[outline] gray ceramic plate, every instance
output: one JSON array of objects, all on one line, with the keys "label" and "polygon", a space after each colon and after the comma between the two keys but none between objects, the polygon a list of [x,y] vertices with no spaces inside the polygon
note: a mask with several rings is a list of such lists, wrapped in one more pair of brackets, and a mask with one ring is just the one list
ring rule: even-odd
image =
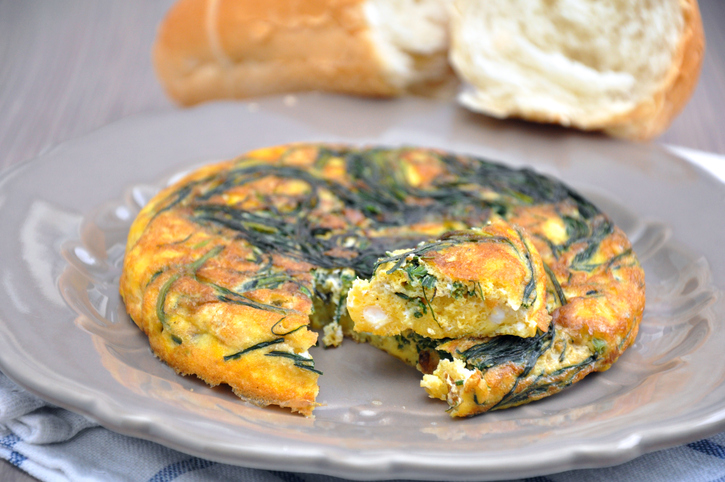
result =
[{"label": "gray ceramic plate", "polygon": [[[725,258],[721,246],[724,239],[725,188],[706,173],[658,148],[519,123],[501,123],[470,114],[448,103],[418,100],[376,101],[314,95],[244,104],[222,104],[128,119],[63,145],[4,174],[0,182],[0,368],[22,386],[56,404],[92,417],[112,430],[147,439],[209,459],[246,466],[329,474],[352,478],[489,479],[524,476],[621,463],[646,452],[690,441],[725,429],[725,327],[722,323]],[[313,353],[323,375],[316,419],[306,419],[278,409],[260,409],[240,401],[224,388],[211,389],[191,377],[180,377],[152,356],[145,338],[128,319],[116,291],[127,229],[140,206],[174,175],[207,161],[227,158],[263,145],[312,140],[385,145],[415,144],[486,156],[515,165],[528,165],[566,181],[600,204],[631,237],[647,275],[647,309],[636,343],[610,371],[591,376],[554,397],[522,407],[463,420],[450,420],[442,403],[428,399],[418,385],[419,373],[371,347],[348,342],[338,349]]]}]

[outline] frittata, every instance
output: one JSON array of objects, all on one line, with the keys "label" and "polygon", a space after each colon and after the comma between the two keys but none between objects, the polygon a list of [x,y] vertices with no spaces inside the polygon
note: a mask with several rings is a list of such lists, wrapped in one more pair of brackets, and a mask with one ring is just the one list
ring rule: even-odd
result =
[{"label": "frittata", "polygon": [[181,374],[194,374],[212,385],[229,384],[237,395],[259,405],[278,405],[309,416],[313,412],[320,374],[309,351],[322,329],[324,345],[337,346],[344,335],[375,345],[425,372],[421,384],[431,397],[447,400],[451,416],[466,416],[525,403],[554,393],[596,370],[606,370],[634,340],[644,306],[644,274],[626,236],[598,209],[564,184],[526,169],[515,169],[474,157],[421,148],[362,148],[339,145],[295,144],[252,151],[236,159],[199,169],[155,196],[134,221],[129,234],[120,288],[130,318],[148,335],[153,353]]},{"label": "frittata", "polygon": [[546,332],[552,319],[546,309],[546,277],[541,259],[528,236],[500,219],[482,228],[446,233],[443,239],[421,245],[413,249],[395,251],[388,257],[378,261],[371,280],[356,280],[348,294],[347,309],[355,324],[355,331],[385,336],[396,335],[408,330],[429,338],[456,338],[473,334],[480,337],[507,335],[522,337],[533,337],[539,330]]}]

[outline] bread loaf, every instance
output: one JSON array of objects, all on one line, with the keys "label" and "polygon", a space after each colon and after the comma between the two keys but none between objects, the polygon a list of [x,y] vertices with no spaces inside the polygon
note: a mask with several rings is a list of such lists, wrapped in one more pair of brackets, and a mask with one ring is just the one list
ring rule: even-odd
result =
[{"label": "bread loaf", "polygon": [[453,78],[447,59],[448,45],[446,0],[236,0],[180,0],[173,6],[160,26],[153,53],[156,72],[168,94],[183,106],[214,99],[251,97],[286,92],[317,90],[376,96],[392,96],[418,90],[429,91]]},{"label": "bread loaf", "polygon": [[497,117],[514,117],[541,122],[555,123],[587,130],[602,130],[614,136],[636,139],[649,139],[663,132],[685,105],[695,88],[704,52],[704,38],[697,0],[621,0],[606,2],[590,0],[456,0],[451,15],[451,64],[467,85],[459,96],[460,102],[470,109]]},{"label": "bread loaf", "polygon": [[239,98],[313,90],[373,96],[393,96],[409,93],[430,94],[450,86],[454,78],[446,57],[466,86],[459,95],[460,102],[469,109],[500,118],[513,117],[539,122],[555,123],[586,130],[602,130],[614,136],[648,140],[664,131],[690,98],[697,82],[704,53],[704,36],[697,0],[617,0],[610,2],[586,0],[178,0],[161,24],[153,54],[157,73],[168,94],[183,106],[214,99]]}]

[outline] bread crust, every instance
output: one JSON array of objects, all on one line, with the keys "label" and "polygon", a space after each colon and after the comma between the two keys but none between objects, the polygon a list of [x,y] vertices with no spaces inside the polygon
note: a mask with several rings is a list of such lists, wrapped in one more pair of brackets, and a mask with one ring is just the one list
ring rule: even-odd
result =
[{"label": "bread crust", "polygon": [[190,105],[219,98],[243,98],[286,92],[317,90],[373,96],[390,96],[402,93],[400,89],[387,80],[370,38],[362,7],[365,0],[180,0],[173,6],[160,26],[153,52],[153,61],[158,76],[169,96],[182,105]]},{"label": "bread crust", "polygon": [[697,0],[680,0],[684,21],[684,25],[679,44],[674,54],[669,72],[662,82],[660,87],[651,98],[642,102],[628,114],[612,120],[609,126],[602,128],[605,132],[613,136],[639,140],[647,140],[656,137],[665,131],[673,120],[684,108],[694,91],[699,79],[705,48],[705,39],[701,16]]}]

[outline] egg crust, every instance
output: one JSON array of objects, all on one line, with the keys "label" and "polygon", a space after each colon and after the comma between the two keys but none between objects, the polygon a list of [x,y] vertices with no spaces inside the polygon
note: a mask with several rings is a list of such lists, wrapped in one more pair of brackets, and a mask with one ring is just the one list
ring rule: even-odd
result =
[{"label": "egg crust", "polygon": [[527,234],[499,218],[480,229],[448,232],[439,240],[422,244],[413,249],[395,251],[388,257],[378,261],[371,280],[356,279],[348,293],[347,308],[356,331],[385,336],[397,335],[408,329],[422,336],[434,338],[456,338],[473,335],[480,337],[507,335],[530,337],[536,335],[537,330],[548,331],[551,317],[546,309],[546,276],[542,261]]},{"label": "egg crust", "polygon": [[[425,372],[422,384],[430,396],[448,401],[451,416],[466,416],[532,401],[554,393],[594,371],[606,370],[634,340],[644,306],[644,274],[625,235],[596,207],[562,183],[527,169],[515,169],[474,157],[421,148],[360,148],[340,145],[295,144],[255,150],[230,161],[203,167],[163,190],[142,209],[130,229],[119,289],[131,319],[147,334],[153,353],[181,374],[194,374],[211,385],[228,384],[239,397],[259,405],[278,405],[309,416],[315,408],[319,373],[308,350],[317,343],[316,329],[324,329],[325,344],[337,345],[344,334],[375,345]],[[355,278],[370,279],[378,264],[404,250],[455,240],[461,249],[475,245],[491,220],[502,229],[522,233],[523,252],[537,252],[541,265],[525,264],[521,280],[533,280],[539,306],[535,311],[535,333],[514,330],[510,334],[462,329],[446,330],[429,324],[420,334],[411,327],[392,334],[355,331],[346,301]],[[442,257],[430,274],[465,278],[465,264],[446,264]],[[473,283],[467,283],[466,298],[474,302]],[[445,256],[447,251],[431,249],[430,256]],[[524,295],[509,292],[513,305]],[[407,254],[399,268],[408,268]]]}]

